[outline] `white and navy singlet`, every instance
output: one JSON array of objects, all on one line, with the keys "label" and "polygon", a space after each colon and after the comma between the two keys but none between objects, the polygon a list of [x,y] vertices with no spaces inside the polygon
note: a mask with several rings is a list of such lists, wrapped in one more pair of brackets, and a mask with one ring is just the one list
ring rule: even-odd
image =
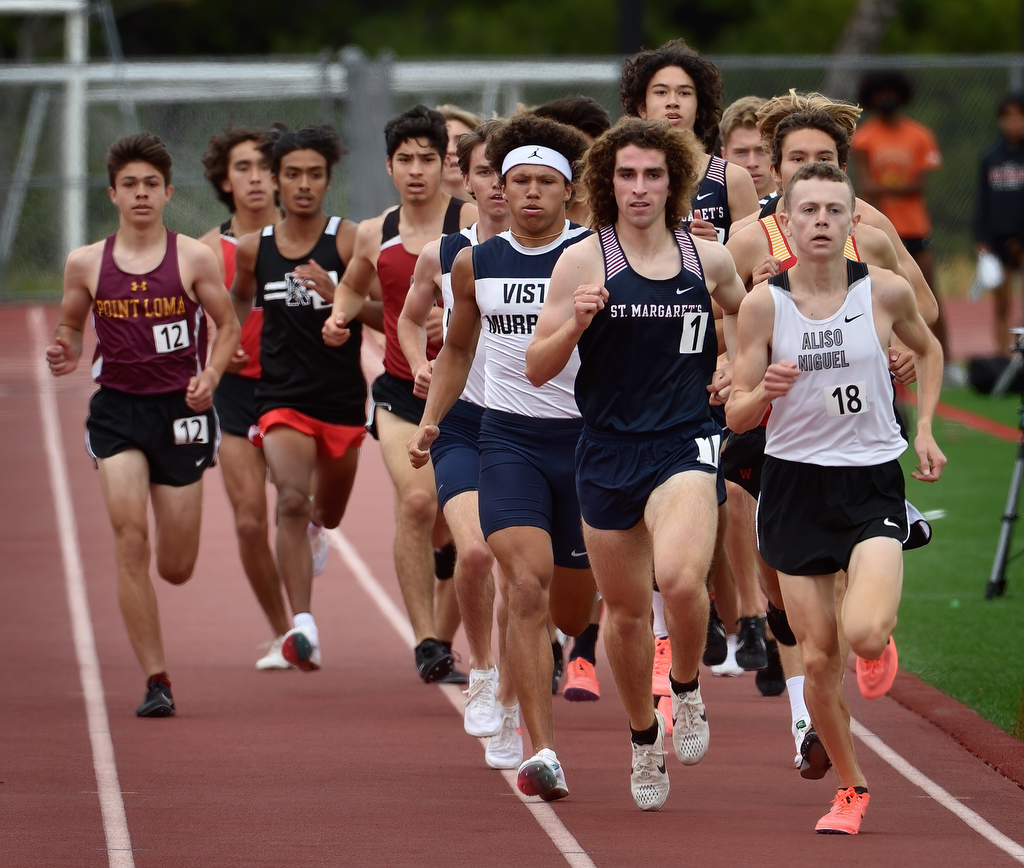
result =
[{"label": "white and navy singlet", "polygon": [[[479,244],[477,229],[478,224],[474,223],[458,232],[445,235],[440,239],[439,254],[441,273],[441,288],[444,312],[443,317],[443,333],[446,338],[454,302],[451,279],[451,271],[456,257],[461,250]],[[478,347],[460,400],[468,401],[481,407],[485,406],[484,368],[485,364],[485,353],[483,341]]]},{"label": "white and navy singlet", "polygon": [[609,300],[581,336],[578,347],[581,362],[575,385],[576,402],[589,430],[622,433],[669,431],[683,424],[705,421],[710,418],[707,387],[715,370],[718,351],[711,300],[693,240],[687,231],[677,229],[674,234],[681,255],[680,272],[672,278],[656,280],[640,275],[629,266],[613,226],[606,226],[600,232]]},{"label": "white and navy singlet", "polygon": [[827,466],[855,467],[877,465],[899,458],[907,446],[892,409],[894,394],[887,353],[880,342],[874,324],[870,278],[866,264],[847,260],[848,296],[838,311],[824,320],[811,320],[799,312],[789,290],[789,272],[783,272],[768,281],[775,307],[771,362],[787,359],[797,362],[800,373],[788,394],[774,400],[767,424],[765,454],[782,460]]},{"label": "white and navy singlet", "polygon": [[726,177],[726,160],[711,154],[707,169],[701,179],[697,190],[692,200],[692,216],[710,222],[715,226],[719,242],[723,243],[728,240],[728,235],[731,224],[731,213],[729,205]]},{"label": "white and navy singlet", "polygon": [[566,221],[564,229],[557,239],[542,247],[528,248],[519,244],[508,230],[472,248],[477,301],[482,321],[482,334],[486,355],[486,408],[537,418],[580,418],[572,389],[580,361],[576,352],[560,374],[540,388],[534,387],[525,377],[525,358],[547,291],[554,265],[564,249],[590,235],[590,229]]}]

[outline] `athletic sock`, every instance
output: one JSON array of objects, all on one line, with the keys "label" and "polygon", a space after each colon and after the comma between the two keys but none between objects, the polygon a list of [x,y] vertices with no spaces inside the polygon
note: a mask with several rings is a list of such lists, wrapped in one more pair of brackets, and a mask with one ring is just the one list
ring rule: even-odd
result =
[{"label": "athletic sock", "polygon": [[312,615],[307,612],[294,614],[293,623],[295,628],[307,628],[313,633],[314,637],[318,637],[318,631]]},{"label": "athletic sock", "polygon": [[699,687],[699,673],[692,681],[685,683],[678,682],[670,673],[669,677],[670,681],[670,686],[673,692],[678,695],[684,692],[691,692]]},{"label": "athletic sock", "polygon": [[854,789],[857,794],[863,795],[868,793],[868,787],[854,787]]},{"label": "athletic sock", "polygon": [[162,684],[170,688],[171,684],[166,672],[161,672],[148,677],[147,682],[147,690],[155,684]]},{"label": "athletic sock", "polygon": [[654,744],[659,733],[659,727],[656,719],[655,722],[649,729],[642,731],[633,730],[630,726],[631,735],[631,739],[634,744],[641,745],[650,745]]},{"label": "athletic sock", "polygon": [[653,621],[653,628],[654,636],[658,639],[664,639],[669,637],[664,611],[664,601],[660,591],[654,590],[652,599]]},{"label": "athletic sock", "polygon": [[589,624],[581,634],[575,638],[572,651],[569,658],[570,661],[581,657],[592,664],[596,664],[596,644],[599,628],[599,624]]},{"label": "athletic sock", "polygon": [[795,676],[786,680],[787,691],[790,703],[792,720],[796,721],[802,718],[809,718],[809,713],[806,707],[804,699],[804,684],[805,676]]}]

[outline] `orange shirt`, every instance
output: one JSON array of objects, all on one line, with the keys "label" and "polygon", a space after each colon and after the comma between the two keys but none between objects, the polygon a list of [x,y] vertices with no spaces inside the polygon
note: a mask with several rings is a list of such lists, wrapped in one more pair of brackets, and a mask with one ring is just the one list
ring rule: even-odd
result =
[{"label": "orange shirt", "polygon": [[[934,170],[942,166],[942,157],[934,137],[928,128],[908,118],[900,117],[895,125],[886,124],[878,118],[873,118],[857,127],[852,142],[853,149],[865,157],[872,180],[879,186],[902,186],[916,182],[923,172]],[[889,218],[901,238],[924,238],[930,236],[931,224],[922,193],[898,195],[880,195],[877,203],[880,211]]]}]

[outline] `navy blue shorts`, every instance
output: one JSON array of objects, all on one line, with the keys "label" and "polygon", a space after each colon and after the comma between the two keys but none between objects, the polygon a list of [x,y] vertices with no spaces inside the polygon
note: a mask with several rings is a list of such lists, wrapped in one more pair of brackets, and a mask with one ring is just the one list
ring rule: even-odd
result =
[{"label": "navy blue shorts", "polygon": [[547,532],[551,538],[555,566],[580,569],[589,567],[584,541],[575,481],[575,450],[582,428],[581,419],[540,419],[488,409],[483,415],[480,432],[479,451],[480,458],[479,503],[481,526],[485,537],[508,527],[537,527]]},{"label": "navy blue shorts", "polygon": [[678,428],[666,434],[613,434],[585,428],[581,435],[576,452],[577,490],[583,518],[590,527],[601,530],[622,530],[632,528],[642,519],[650,494],[673,475],[688,471],[699,471],[717,475],[716,486],[719,505],[726,499],[724,479],[719,469],[720,427],[712,420]]},{"label": "navy blue shorts", "polygon": [[456,401],[439,425],[440,433],[430,448],[439,503],[442,510],[447,502],[459,494],[478,490],[480,471],[479,444],[481,418],[485,408],[461,399]]}]

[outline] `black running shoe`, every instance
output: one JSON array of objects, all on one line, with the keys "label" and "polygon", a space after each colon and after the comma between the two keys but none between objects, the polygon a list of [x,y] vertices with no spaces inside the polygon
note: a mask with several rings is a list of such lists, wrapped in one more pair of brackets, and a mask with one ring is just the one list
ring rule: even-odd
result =
[{"label": "black running shoe", "polygon": [[763,670],[768,664],[765,634],[765,618],[756,616],[740,617],[737,645],[735,655],[737,664],[746,671]]},{"label": "black running shoe", "polygon": [[755,683],[762,696],[780,696],[786,688],[785,676],[778,650],[778,644],[774,639],[766,641],[766,652],[768,664],[765,668],[758,671],[755,676]]},{"label": "black running shoe", "polygon": [[782,644],[791,647],[797,645],[796,640],[788,621],[788,618],[785,611],[777,608],[769,601],[767,606],[766,619],[767,624],[770,628],[775,639]]},{"label": "black running shoe", "polygon": [[415,649],[415,661],[420,677],[427,683],[437,682],[451,673],[454,668],[454,659],[451,653],[442,642],[433,638],[429,638],[422,641]]},{"label": "black running shoe", "polygon": [[556,640],[551,643],[553,658],[552,685],[552,695],[557,695],[560,689],[560,682],[564,672],[564,651],[561,643]]},{"label": "black running shoe", "polygon": [[831,761],[824,746],[814,728],[810,726],[806,732],[800,746],[801,763],[800,768],[801,777],[811,780],[818,780],[824,777],[832,765]]},{"label": "black running shoe", "polygon": [[147,692],[142,702],[136,711],[137,716],[158,718],[171,716],[175,715],[176,711],[169,683],[165,676],[151,676],[147,682]]},{"label": "black running shoe", "polygon": [[437,679],[437,683],[448,684],[458,684],[460,685],[469,683],[469,679],[467,674],[455,668],[455,663],[461,662],[461,657],[453,651],[449,642],[442,642],[452,655],[453,661],[453,667],[451,672],[447,675],[441,678]]},{"label": "black running shoe", "polygon": [[705,666],[719,665],[725,662],[728,654],[727,637],[726,631],[723,623],[718,615],[713,600],[710,607],[706,644],[702,659]]}]

